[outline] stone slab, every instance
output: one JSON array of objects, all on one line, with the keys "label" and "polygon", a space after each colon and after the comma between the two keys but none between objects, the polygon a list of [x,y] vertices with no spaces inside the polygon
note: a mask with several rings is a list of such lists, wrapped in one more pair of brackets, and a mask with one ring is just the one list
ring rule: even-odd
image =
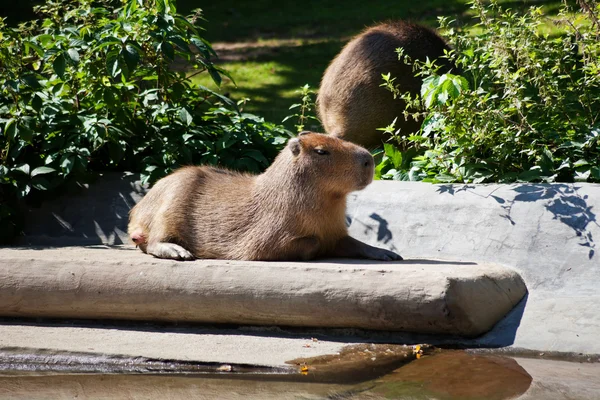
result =
[{"label": "stone slab", "polygon": [[494,265],[419,259],[390,263],[355,260],[327,260],[309,263],[295,262],[251,262],[216,260],[200,260],[189,262],[157,259],[142,253],[132,246],[112,247],[95,246],[36,249],[0,249],[0,317],[27,317],[131,320],[340,328],[350,328],[458,335],[470,337],[477,336],[489,330],[523,298],[527,290],[520,277],[512,270]]}]

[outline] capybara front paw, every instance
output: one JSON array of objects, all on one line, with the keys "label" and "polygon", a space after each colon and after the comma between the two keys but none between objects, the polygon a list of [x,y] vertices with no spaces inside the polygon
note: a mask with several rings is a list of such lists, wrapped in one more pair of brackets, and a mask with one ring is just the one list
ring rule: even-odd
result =
[{"label": "capybara front paw", "polygon": [[195,258],[189,251],[178,245],[173,243],[158,243],[147,250],[148,252],[158,258],[172,259],[179,260],[192,260]]}]

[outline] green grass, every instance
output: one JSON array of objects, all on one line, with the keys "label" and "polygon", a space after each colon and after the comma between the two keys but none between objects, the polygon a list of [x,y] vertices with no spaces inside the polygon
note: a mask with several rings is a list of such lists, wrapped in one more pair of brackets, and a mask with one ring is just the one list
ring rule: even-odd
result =
[{"label": "green grass", "polygon": [[[336,40],[323,42],[290,46],[279,46],[257,55],[246,55],[244,61],[233,61],[227,62],[223,65],[235,80],[237,87],[228,79],[224,80],[219,91],[226,94],[237,100],[247,98],[251,99],[244,107],[245,111],[257,114],[269,121],[280,123],[290,112],[289,107],[299,101],[299,94],[295,92],[307,82],[312,88],[317,89],[322,75],[329,62],[341,49],[343,42]],[[213,89],[218,89],[205,73],[193,78],[197,82]],[[292,130],[294,121],[290,120],[285,125]]]},{"label": "green grass", "polygon": [[[268,121],[280,123],[284,117],[290,114],[289,107],[299,101],[298,89],[306,83],[317,90],[322,75],[328,64],[348,40],[367,26],[389,19],[407,19],[436,27],[437,15],[461,20],[468,25],[472,19],[466,0],[430,0],[418,2],[405,0],[393,1],[389,0],[372,2],[361,0],[332,1],[308,0],[301,1],[281,0],[277,2],[263,0],[253,1],[231,1],[227,3],[212,2],[206,3],[195,0],[178,0],[178,12],[186,14],[195,8],[201,8],[206,21],[202,25],[206,30],[205,37],[214,44],[222,60],[218,63],[231,74],[237,85],[226,79],[218,89],[205,73],[192,78],[197,82],[226,94],[236,100],[251,98],[243,110],[265,117]],[[537,0],[533,1],[503,1],[504,5],[516,11],[524,11],[532,5],[541,5],[547,13],[554,14],[560,5],[560,0]],[[294,120],[286,121],[286,127],[293,130]],[[549,22],[548,29],[554,30]]]}]

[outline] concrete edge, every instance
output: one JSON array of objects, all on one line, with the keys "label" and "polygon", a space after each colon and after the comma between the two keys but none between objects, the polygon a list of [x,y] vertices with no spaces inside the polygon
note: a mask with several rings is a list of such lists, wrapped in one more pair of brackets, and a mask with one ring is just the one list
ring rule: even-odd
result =
[{"label": "concrete edge", "polygon": [[332,260],[316,263],[271,263],[206,260],[183,262],[155,259],[128,248],[98,249],[65,248],[49,250],[0,250],[0,316],[87,319],[113,319],[221,324],[269,325],[401,331],[474,337],[486,332],[514,307],[526,293],[526,287],[517,272],[492,264],[455,264],[451,262],[427,260],[409,260],[398,263],[382,263],[351,260]]}]

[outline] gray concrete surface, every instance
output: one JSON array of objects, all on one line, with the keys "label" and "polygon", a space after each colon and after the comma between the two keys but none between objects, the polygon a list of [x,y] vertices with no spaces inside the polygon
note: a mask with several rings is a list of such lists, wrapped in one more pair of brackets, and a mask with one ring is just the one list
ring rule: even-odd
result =
[{"label": "gray concrete surface", "polygon": [[521,367],[525,369],[532,378],[532,382],[527,392],[517,399],[522,400],[549,399],[556,400],[591,399],[596,399],[600,397],[600,364],[596,363],[576,363],[561,361],[555,361],[525,358],[514,358]]},{"label": "gray concrete surface", "polygon": [[[439,258],[458,261],[501,264],[517,270],[524,279],[529,291],[529,295],[489,333],[469,343],[474,346],[505,346],[535,350],[600,354],[600,289],[600,265],[597,242],[600,232],[596,213],[600,205],[600,185],[588,184],[439,185],[399,182],[375,182],[366,189],[351,195],[348,204],[348,217],[351,235],[369,243],[395,250],[407,258]],[[83,191],[79,197],[57,201],[29,213],[28,236],[21,244],[119,244],[127,241],[125,230],[128,209],[143,195],[144,190],[132,175],[124,178],[109,174],[104,180]]]},{"label": "gray concrete surface", "polygon": [[151,327],[93,326],[38,325],[34,324],[11,323],[0,326],[0,348],[40,349],[78,353],[101,354],[169,360],[245,364],[281,367],[289,366],[286,362],[300,357],[305,358],[338,353],[343,346],[354,343],[326,340],[313,341],[311,336],[291,337],[283,337],[279,334],[269,335],[267,331],[248,331],[236,333],[232,330],[182,329],[176,327],[162,328]]},{"label": "gray concrete surface", "polygon": [[353,236],[368,243],[396,250],[405,257],[438,257],[450,260],[498,263],[516,269],[525,280],[529,293],[520,311],[511,314],[496,329],[480,339],[482,346],[509,346],[534,350],[600,354],[600,343],[595,338],[600,337],[600,258],[597,241],[600,236],[600,228],[596,214],[600,206],[600,184],[524,184],[502,185],[432,185],[419,183],[375,182],[365,190],[352,195],[349,201],[348,214],[351,219],[350,231]]},{"label": "gray concrete surface", "polygon": [[198,260],[191,262],[157,259],[130,246],[107,248],[98,246],[42,249],[0,249],[0,317],[27,317],[134,320],[208,323],[215,324],[242,324],[371,329],[457,335],[473,337],[488,331],[522,299],[527,291],[519,275],[509,269],[488,264],[452,263],[436,260],[409,260],[393,263],[353,260],[331,260],[311,263],[293,262],[252,262],[217,260]]}]

